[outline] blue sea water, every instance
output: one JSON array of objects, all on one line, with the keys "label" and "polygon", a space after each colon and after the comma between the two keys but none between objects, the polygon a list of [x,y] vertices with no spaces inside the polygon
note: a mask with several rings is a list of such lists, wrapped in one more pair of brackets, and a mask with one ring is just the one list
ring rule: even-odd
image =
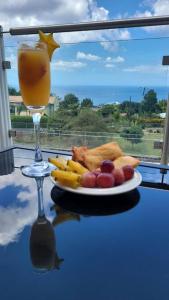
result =
[{"label": "blue sea water", "polygon": [[85,98],[91,98],[93,101],[94,105],[97,105],[101,104],[118,102],[120,103],[126,100],[129,100],[139,102],[143,100],[144,96],[145,93],[150,89],[154,89],[154,90],[157,94],[158,101],[159,100],[168,98],[168,94],[169,88],[167,87],[154,87],[152,86],[148,87],[126,86],[53,86],[52,89],[52,93],[56,93],[55,94],[63,99],[64,95],[70,93],[76,94],[75,95],[80,99],[78,100],[82,100]]}]

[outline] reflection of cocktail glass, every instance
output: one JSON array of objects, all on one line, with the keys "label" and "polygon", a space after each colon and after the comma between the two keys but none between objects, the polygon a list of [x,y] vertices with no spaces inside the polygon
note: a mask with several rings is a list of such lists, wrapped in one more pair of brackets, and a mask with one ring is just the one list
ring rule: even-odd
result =
[{"label": "reflection of cocktail glass", "polygon": [[47,219],[45,215],[43,196],[43,184],[44,178],[42,177],[36,177],[37,188],[38,196],[38,217],[32,227],[30,241],[30,252],[32,263],[36,269],[43,271],[48,271],[54,269],[59,269],[60,265],[63,261],[63,259],[59,258],[55,249],[56,244],[55,239],[55,235],[54,230],[52,225]]},{"label": "reflection of cocktail glass", "polygon": [[40,128],[40,123],[41,113],[44,109],[48,103],[50,94],[50,63],[48,54],[47,49],[45,44],[41,42],[31,43],[21,44],[18,51],[18,71],[20,88],[23,101],[25,105],[32,113],[33,120],[35,131],[36,142],[35,153],[35,162],[28,166],[22,167],[22,171],[24,175],[28,176],[33,177],[45,176],[50,174],[50,165],[46,162],[43,161],[42,154],[40,148],[39,140]]},{"label": "reflection of cocktail glass", "polygon": [[30,241],[30,255],[32,263],[36,271],[40,272],[44,272],[56,269],[60,270],[60,266],[64,260],[65,259],[59,258],[59,257],[56,251],[56,246],[55,233],[52,224],[44,217],[38,217],[38,218],[33,225],[31,230]]}]

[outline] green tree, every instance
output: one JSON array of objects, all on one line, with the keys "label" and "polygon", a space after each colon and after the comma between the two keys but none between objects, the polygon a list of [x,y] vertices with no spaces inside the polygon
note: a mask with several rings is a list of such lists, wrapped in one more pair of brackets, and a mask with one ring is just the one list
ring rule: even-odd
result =
[{"label": "green tree", "polygon": [[19,91],[18,91],[14,88],[12,87],[8,87],[8,89],[9,95],[16,96],[21,95]]},{"label": "green tree", "polygon": [[115,106],[112,104],[106,104],[102,106],[100,110],[101,115],[105,118],[109,117],[111,114],[111,117],[115,109]]},{"label": "green tree", "polygon": [[133,126],[129,128],[124,128],[122,134],[121,132],[120,136],[131,142],[132,146],[135,144],[141,143],[143,135],[144,135],[144,133],[141,127],[137,126]]},{"label": "green tree", "polygon": [[19,114],[23,111],[26,111],[26,107],[25,107],[24,103],[22,103],[17,107],[17,111],[19,115],[21,115]]},{"label": "green tree", "polygon": [[70,116],[74,116],[78,114],[79,105],[79,101],[78,97],[77,97],[73,94],[69,93],[71,94],[67,94],[64,96],[64,100],[59,103],[59,109],[62,110],[67,110],[67,112]]},{"label": "green tree", "polygon": [[81,108],[86,108],[91,107],[89,108],[93,107],[93,102],[90,98],[86,98],[82,100],[81,104]]},{"label": "green tree", "polygon": [[58,109],[58,110],[53,113],[53,114],[48,117],[48,121],[49,127],[56,129],[60,129],[64,128],[64,126],[68,123],[71,118],[72,120],[72,117],[71,117],[69,112],[65,109]]},{"label": "green tree", "polygon": [[115,111],[113,114],[113,118],[112,118],[114,122],[116,122],[120,120],[120,114],[119,110]]},{"label": "green tree", "polygon": [[103,118],[110,130],[110,128],[114,131],[119,120],[120,120],[120,116],[119,105],[115,104],[104,104],[106,105],[102,105],[102,107],[98,110],[98,114],[99,114],[101,118]]},{"label": "green tree", "polygon": [[127,113],[127,116],[132,116],[130,115],[138,114],[139,112],[140,107],[140,103],[131,101],[126,101],[122,102],[119,106],[120,112],[123,113]]},{"label": "green tree", "polygon": [[163,99],[165,100],[159,100],[158,104],[160,112],[162,113],[166,112],[167,106],[167,100]]},{"label": "green tree", "polygon": [[103,119],[94,111],[90,109],[84,109],[80,111],[79,115],[72,120],[71,120],[65,125],[65,129],[74,130],[90,131],[97,132],[102,132],[107,130],[107,126]]},{"label": "green tree", "polygon": [[142,102],[142,112],[146,115],[147,115],[151,116],[152,114],[157,112],[158,110],[158,103],[157,96],[156,92],[152,89],[150,89],[144,96],[144,100]]}]

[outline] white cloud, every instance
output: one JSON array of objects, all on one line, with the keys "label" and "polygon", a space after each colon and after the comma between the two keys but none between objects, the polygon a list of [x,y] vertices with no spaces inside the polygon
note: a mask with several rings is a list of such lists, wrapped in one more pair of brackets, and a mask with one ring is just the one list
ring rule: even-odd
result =
[{"label": "white cloud", "polygon": [[112,59],[112,62],[117,63],[121,63],[125,61],[126,60],[122,57],[120,56],[116,56],[118,57]]},{"label": "white cloud", "polygon": [[23,0],[25,1],[16,0],[13,2],[9,0],[0,3],[0,10],[1,24],[6,28],[13,26],[29,26],[47,24],[57,24],[65,22],[69,23],[70,22],[79,22],[81,19],[86,20],[89,16],[88,2],[85,0],[79,0],[76,2],[73,0],[66,1],[68,0],[52,0],[49,2],[45,0],[38,1],[30,0]]},{"label": "white cloud", "polygon": [[108,30],[88,31],[77,32],[61,33],[55,34],[55,38],[61,43],[74,43],[90,41],[89,42],[93,41],[96,42],[98,41],[104,49],[109,51],[114,52],[118,50],[119,46],[118,40],[127,40],[131,38],[130,32],[126,29],[117,29],[111,30],[112,29]]},{"label": "white cloud", "polygon": [[112,62],[112,57],[107,57],[106,60],[106,62]]},{"label": "white cloud", "polygon": [[144,17],[151,17],[152,15],[153,14],[149,11],[147,10],[143,12],[141,12],[137,11],[134,16],[135,17],[139,18]]},{"label": "white cloud", "polygon": [[118,30],[116,31],[116,35],[118,35],[117,39],[122,40],[126,40],[131,38],[131,36],[130,32],[126,29],[122,30]]},{"label": "white cloud", "polygon": [[98,7],[97,5],[97,1],[93,0],[88,0],[88,5],[90,12],[91,18],[93,21],[106,20],[108,19],[109,11],[103,7]]},{"label": "white cloud", "polygon": [[101,59],[99,56],[93,54],[87,53],[82,52],[78,51],[76,57],[79,61],[81,59],[92,61],[97,61]]},{"label": "white cloud", "polygon": [[[145,1],[142,5],[146,6],[150,7],[144,11],[137,11],[134,16],[135,17],[143,17],[160,16],[164,16],[169,15],[169,1],[167,0],[153,0],[149,1]],[[169,26],[165,25],[167,26],[154,26],[144,27],[144,31],[145,30],[148,32],[158,32],[169,33]]]},{"label": "white cloud", "polygon": [[107,42],[108,41],[104,41],[100,43],[101,45],[101,47],[102,45],[104,49],[111,52],[115,52],[118,51],[119,47],[119,45],[117,41]]},{"label": "white cloud", "polygon": [[105,67],[111,69],[111,68],[115,68],[117,65],[118,64],[124,62],[125,60],[122,56],[112,57],[111,58],[110,56],[106,58],[105,61]]},{"label": "white cloud", "polygon": [[124,72],[142,73],[149,73],[153,74],[157,73],[164,72],[164,67],[160,65],[135,65],[137,66],[128,67],[123,69]]},{"label": "white cloud", "polygon": [[[37,216],[37,211],[38,207],[36,183],[33,183],[33,179],[26,178],[20,174],[20,170],[15,170],[15,177],[13,174],[9,175],[1,176],[0,185],[0,189],[8,188],[6,187],[11,186],[15,186],[13,187],[22,186],[22,191],[18,192],[17,197],[16,196],[18,203],[9,205],[6,207],[0,206],[0,245],[4,246],[9,244],[9,243],[17,241],[19,235],[27,225],[31,225]],[[44,179],[44,205],[46,210],[49,205],[50,201],[49,191],[52,187],[52,183],[48,179]],[[17,204],[25,202],[24,207]]]},{"label": "white cloud", "polygon": [[121,63],[125,61],[124,57],[120,56],[119,56],[112,58],[113,57],[108,57],[106,58],[106,62],[111,63]]},{"label": "white cloud", "polygon": [[103,7],[98,5],[96,0],[80,0],[76,1],[72,0],[52,0],[48,1],[44,0],[39,1],[29,0],[14,0],[16,1],[8,0],[5,1],[1,1],[0,6],[0,12],[1,24],[6,30],[10,27],[19,26],[29,26],[50,24],[71,23],[83,22],[89,20],[94,21],[103,20],[107,20],[109,16],[109,11]]},{"label": "white cloud", "polygon": [[100,44],[104,47],[104,49],[109,51],[114,52],[118,50],[119,46],[118,40],[119,41],[127,40],[131,39],[131,35],[129,31],[127,29],[119,30],[121,29],[117,29],[113,30],[108,30],[105,32],[105,36],[102,36],[103,40]]},{"label": "white cloud", "polygon": [[[32,0],[14,0],[16,1],[9,0],[1,1],[0,6],[0,16],[1,24],[5,30],[6,30],[12,27],[34,26],[58,24],[65,23],[77,23],[81,22],[92,21],[109,20],[109,11],[104,7],[99,5],[96,0],[80,0],[76,1],[72,0],[50,0],[50,2],[45,0],[41,0],[41,2]],[[126,29],[116,29],[114,30],[105,30],[80,32],[60,33],[55,35],[56,39],[61,43],[75,43],[87,41],[102,41],[101,45],[106,49],[104,50],[116,51],[118,47],[118,43],[113,40],[120,39],[130,39],[130,32]],[[106,43],[107,40],[112,41],[110,44]],[[19,36],[16,38],[19,39]]]},{"label": "white cloud", "polygon": [[105,66],[107,68],[114,68],[116,66],[114,64],[110,63],[106,63]]},{"label": "white cloud", "polygon": [[158,0],[156,1],[152,4],[152,8],[154,15],[168,15],[169,13],[169,1],[167,0]]},{"label": "white cloud", "polygon": [[77,61],[70,61],[58,60],[58,61],[51,63],[53,69],[57,69],[68,70],[78,69],[82,68],[86,66],[86,63],[84,63]]},{"label": "white cloud", "polygon": [[8,62],[9,60],[11,64],[11,68],[16,70],[17,68],[17,58],[15,54],[11,52],[11,54],[10,52],[7,56],[6,54],[6,59]]}]

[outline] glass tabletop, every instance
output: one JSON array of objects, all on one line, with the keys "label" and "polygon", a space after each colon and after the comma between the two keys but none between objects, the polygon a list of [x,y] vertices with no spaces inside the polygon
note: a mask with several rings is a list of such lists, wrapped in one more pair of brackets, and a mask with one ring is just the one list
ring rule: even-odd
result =
[{"label": "glass tabletop", "polygon": [[[1,299],[48,299],[53,298],[74,300],[79,299],[109,299],[124,300],[147,299],[151,300],[168,299],[169,291],[169,194],[166,190],[150,188],[141,186],[127,194],[110,197],[92,197],[80,196],[64,192],[54,187],[49,178],[44,179],[44,200],[46,216],[50,223],[37,224],[37,193],[35,180],[22,176],[19,167],[27,160],[31,159],[31,151],[15,150],[13,159],[9,162],[9,156],[6,164],[4,159],[3,171],[0,177],[0,259]],[[50,155],[46,152],[45,157]]]}]

